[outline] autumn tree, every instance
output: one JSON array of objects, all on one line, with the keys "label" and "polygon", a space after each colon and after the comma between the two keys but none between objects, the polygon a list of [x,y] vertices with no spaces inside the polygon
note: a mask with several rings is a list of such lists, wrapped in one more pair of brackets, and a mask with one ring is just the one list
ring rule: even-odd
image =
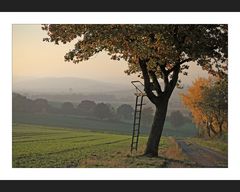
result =
[{"label": "autumn tree", "polygon": [[142,25],[106,24],[98,25],[66,24],[68,25],[54,24],[49,25],[43,25],[43,30],[47,31],[48,37],[43,40],[57,44],[61,43],[65,44],[71,42],[75,43],[74,47],[65,56],[65,60],[77,63],[87,60],[97,53],[104,51],[108,53],[113,60],[124,60],[128,62],[128,70],[124,71],[128,74],[137,73],[144,79],[144,85],[146,94],[149,99],[156,107],[155,114],[147,145],[145,152],[145,156],[158,156],[158,148],[166,116],[169,99],[175,87],[178,83],[180,73],[187,75],[187,70],[190,65],[196,64],[201,66],[203,70],[207,70],[211,74],[219,73],[223,73],[226,68],[228,45],[227,47],[228,31],[227,25]]},{"label": "autumn tree", "polygon": [[222,135],[223,129],[227,124],[227,106],[228,101],[227,94],[228,96],[227,85],[227,78],[223,76],[222,78],[217,77],[215,78],[211,77],[207,79],[201,78],[197,79],[184,95],[182,93],[182,99],[187,108],[191,111],[194,121],[197,125],[202,133],[206,132],[209,137],[214,136]]},{"label": "autumn tree", "polygon": [[217,132],[220,137],[223,133],[223,129],[227,130],[228,112],[228,82],[227,77],[228,76],[220,78],[212,79],[211,80],[207,87],[203,87],[202,94],[202,100],[197,102],[202,111],[206,114],[207,114],[209,121],[209,129],[210,129],[214,128],[215,132],[215,135]]},{"label": "autumn tree", "polygon": [[[202,88],[207,86],[209,80],[204,78],[198,78],[198,79],[194,81],[191,87],[190,86],[186,93],[182,94],[181,95],[183,103],[190,111],[193,118],[194,123],[198,126],[199,132],[199,136],[203,135],[202,134],[202,128],[205,128],[208,121],[208,117],[204,114],[202,110],[198,104],[198,102],[202,100],[203,95],[202,94]],[[209,127],[208,134],[210,134],[210,129]]]}]

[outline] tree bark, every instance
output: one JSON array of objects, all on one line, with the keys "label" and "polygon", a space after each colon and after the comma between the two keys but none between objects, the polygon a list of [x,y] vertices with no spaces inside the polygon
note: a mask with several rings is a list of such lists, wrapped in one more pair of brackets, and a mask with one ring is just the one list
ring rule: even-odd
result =
[{"label": "tree bark", "polygon": [[157,105],[156,106],[156,110],[152,126],[150,134],[148,140],[146,149],[144,155],[150,157],[157,157],[158,155],[158,150],[159,144],[163,129],[167,111],[168,103],[168,99],[164,101]]},{"label": "tree bark", "polygon": [[212,123],[210,125],[210,129],[214,134],[215,137],[218,133],[217,132],[217,131],[214,130]]},{"label": "tree bark", "polygon": [[211,132],[209,122],[207,122],[207,133],[209,138],[211,138]]},{"label": "tree bark", "polygon": [[[157,77],[154,71],[148,71],[147,64],[148,60],[139,59],[139,65],[142,71],[142,73],[144,80],[144,90],[147,96],[152,103],[156,106],[156,110],[153,122],[152,127],[148,140],[146,149],[144,155],[146,156],[153,157],[157,157],[158,155],[158,148],[163,129],[167,111],[168,103],[170,97],[177,83],[178,79],[178,75],[180,70],[180,66],[181,62],[180,61],[175,64],[171,72],[166,71],[165,66],[166,65],[159,65],[159,68],[160,66],[164,81],[164,91],[161,90],[161,87],[157,79]],[[153,92],[151,88],[150,76],[157,92],[157,97]],[[170,81],[169,80],[169,75],[172,71],[172,77]]]},{"label": "tree bark", "polygon": [[221,137],[223,134],[222,125],[223,127],[223,122],[221,122],[219,126],[219,136]]}]

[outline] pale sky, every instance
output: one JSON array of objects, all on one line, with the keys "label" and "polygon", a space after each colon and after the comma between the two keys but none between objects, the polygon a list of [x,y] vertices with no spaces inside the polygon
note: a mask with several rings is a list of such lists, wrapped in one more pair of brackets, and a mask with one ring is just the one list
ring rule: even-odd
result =
[{"label": "pale sky", "polygon": [[[78,64],[72,64],[74,63],[64,61],[64,56],[67,51],[73,47],[73,44],[62,45],[64,44],[56,45],[52,43],[43,42],[43,38],[47,37],[46,32],[41,29],[41,25],[13,25],[13,80],[20,80],[27,77],[33,77],[37,78],[42,77],[76,77],[111,82],[117,82],[121,84],[126,84],[131,82],[129,81],[139,79],[133,75],[129,76],[123,72],[127,69],[127,63],[124,61],[116,61],[110,60],[109,56],[104,53],[100,53],[87,61],[82,62]],[[189,76],[182,78],[184,83],[189,83],[197,77],[207,76],[206,72],[204,72],[195,65],[191,65],[189,72]]]}]

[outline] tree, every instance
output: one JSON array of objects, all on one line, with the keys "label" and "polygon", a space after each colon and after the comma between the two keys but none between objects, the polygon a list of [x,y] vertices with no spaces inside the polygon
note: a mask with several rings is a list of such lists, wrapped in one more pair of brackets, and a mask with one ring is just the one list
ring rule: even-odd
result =
[{"label": "tree", "polygon": [[94,115],[99,118],[103,120],[104,119],[108,119],[112,117],[112,115],[111,111],[110,106],[104,103],[100,103],[96,105],[94,109]]},{"label": "tree", "polygon": [[228,114],[228,84],[227,77],[223,78],[211,79],[209,86],[203,87],[202,94],[203,95],[202,100],[198,102],[199,107],[200,107],[205,114],[207,114],[209,121],[209,126],[215,128],[215,135],[218,131],[220,137],[221,136],[222,136],[224,127],[226,130],[227,126],[227,124],[228,118],[227,120]]},{"label": "tree", "polygon": [[227,94],[228,96],[227,87],[227,77],[223,78],[210,78],[206,79],[202,78],[197,79],[193,84],[188,90],[186,94],[182,94],[182,98],[183,102],[191,112],[195,123],[197,124],[200,130],[200,135],[203,135],[205,131],[210,138],[213,132],[214,136],[218,135],[222,135],[222,131],[223,127],[227,125],[227,105],[228,101]]},{"label": "tree", "polygon": [[93,111],[96,106],[96,103],[93,101],[87,100],[83,100],[77,107],[77,112],[81,115],[85,115],[89,116],[93,114]]},{"label": "tree", "polygon": [[74,114],[75,111],[74,106],[71,102],[64,102],[61,107],[62,112],[66,114]]},{"label": "tree", "polygon": [[21,95],[17,93],[12,93],[12,111],[15,112],[33,112],[33,102],[30,98],[29,100],[26,96]]},{"label": "tree", "polygon": [[120,105],[117,109],[117,115],[120,119],[124,119],[128,120],[133,118],[133,112],[134,110],[131,105],[125,104]]},{"label": "tree", "polygon": [[181,126],[185,123],[186,119],[182,114],[180,111],[172,111],[169,117],[169,119],[171,123],[175,128]]},{"label": "tree", "polygon": [[[194,81],[191,87],[189,87],[189,88],[185,94],[181,94],[182,99],[183,103],[190,111],[192,115],[193,119],[195,123],[198,127],[199,131],[199,136],[201,136],[203,132],[202,133],[202,129],[208,128],[210,129],[210,127],[206,127],[208,120],[208,118],[204,112],[203,114],[203,112],[198,103],[198,102],[202,100],[202,88],[207,86],[207,85],[209,82],[209,80],[204,78],[198,78],[198,79]],[[210,131],[209,129],[208,132],[210,135]]]},{"label": "tree", "polygon": [[48,112],[49,107],[48,102],[46,99],[42,99],[40,98],[38,99],[37,99],[33,101],[33,106],[32,106],[35,112],[39,112],[44,113]]},{"label": "tree", "polygon": [[149,99],[156,107],[154,118],[145,153],[146,156],[158,156],[158,148],[166,116],[169,99],[175,87],[179,82],[179,73],[187,74],[187,70],[190,65],[196,64],[201,66],[203,70],[207,70],[210,74],[223,74],[226,69],[227,71],[228,29],[227,25],[133,25],[124,25],[120,24],[116,25],[63,25],[56,24],[51,25],[43,25],[42,29],[47,31],[48,37],[43,40],[57,44],[61,43],[65,44],[73,41],[76,42],[74,48],[65,54],[65,60],[77,63],[88,59],[99,52],[104,51],[108,53],[113,60],[124,60],[128,62],[128,68],[125,72],[128,74],[137,73],[144,79],[144,85],[146,94]]}]

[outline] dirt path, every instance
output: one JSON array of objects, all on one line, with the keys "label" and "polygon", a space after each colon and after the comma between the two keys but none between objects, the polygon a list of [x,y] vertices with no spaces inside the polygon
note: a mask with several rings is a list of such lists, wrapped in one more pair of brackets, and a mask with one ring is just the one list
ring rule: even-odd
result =
[{"label": "dirt path", "polygon": [[199,166],[204,167],[227,167],[227,157],[224,155],[220,153],[206,147],[201,146],[196,144],[185,142],[187,141],[182,140],[178,140],[175,142],[177,142],[179,146],[182,150],[183,154],[185,154],[188,158],[190,160],[198,164]]}]

